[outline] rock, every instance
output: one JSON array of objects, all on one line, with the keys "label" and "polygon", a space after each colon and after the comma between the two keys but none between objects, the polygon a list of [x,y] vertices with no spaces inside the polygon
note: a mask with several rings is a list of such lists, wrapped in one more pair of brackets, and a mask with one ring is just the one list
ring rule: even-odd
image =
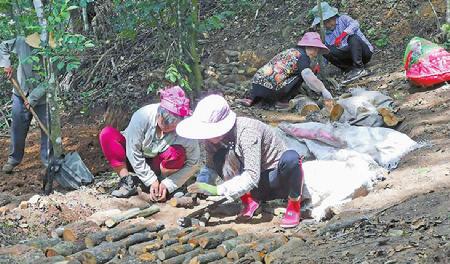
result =
[{"label": "rock", "polygon": [[28,203],[31,205],[37,204],[39,201],[41,197],[41,196],[37,194],[33,196],[28,200]]},{"label": "rock", "polygon": [[244,74],[245,72],[245,70],[241,69],[240,71],[239,69],[237,73],[240,74]]},{"label": "rock", "polygon": [[0,206],[3,206],[9,204],[11,201],[11,195],[9,194],[4,193],[0,193]]},{"label": "rock", "polygon": [[227,56],[232,57],[238,57],[240,54],[240,52],[231,50],[224,50],[224,52]]},{"label": "rock", "polygon": [[218,87],[219,86],[219,82],[215,79],[211,78],[209,78],[205,80],[204,83],[205,88],[210,89],[214,89]]},{"label": "rock", "polygon": [[254,67],[250,67],[246,69],[246,75],[248,76],[252,76],[256,73],[258,69]]},{"label": "rock", "polygon": [[20,203],[18,207],[21,209],[25,209],[28,208],[28,202],[27,201],[23,201],[21,202]]},{"label": "rock", "polygon": [[268,60],[263,56],[259,54],[256,54],[256,52],[251,50],[247,50],[247,51],[242,52],[240,56],[239,57],[239,62],[242,64],[244,64],[251,67],[258,68],[264,65]]},{"label": "rock", "polygon": [[10,211],[11,210],[7,207],[5,206],[1,206],[3,207],[0,207],[0,215],[3,215]]},{"label": "rock", "polygon": [[236,83],[240,84],[241,82],[246,81],[247,77],[243,76],[244,75],[232,74],[234,75],[225,76],[221,81],[222,84],[232,83]]}]

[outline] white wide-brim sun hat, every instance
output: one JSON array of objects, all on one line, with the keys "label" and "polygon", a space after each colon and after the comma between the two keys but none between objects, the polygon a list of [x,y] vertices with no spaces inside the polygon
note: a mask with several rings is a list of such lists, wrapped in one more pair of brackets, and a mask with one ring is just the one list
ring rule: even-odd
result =
[{"label": "white wide-brim sun hat", "polygon": [[232,111],[224,98],[218,95],[210,95],[201,100],[200,100],[191,117],[186,118],[179,123],[176,128],[176,133],[182,137],[192,139],[209,139],[219,137],[224,135],[232,129],[236,121],[236,114]]}]

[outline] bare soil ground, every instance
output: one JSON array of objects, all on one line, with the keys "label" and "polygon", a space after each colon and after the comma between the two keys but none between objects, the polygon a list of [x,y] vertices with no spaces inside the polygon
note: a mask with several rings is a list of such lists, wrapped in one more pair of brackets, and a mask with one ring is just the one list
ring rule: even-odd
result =
[{"label": "bare soil ground", "polygon": [[[366,196],[355,199],[344,206],[341,213],[333,218],[329,223],[312,223],[306,221],[294,230],[285,231],[278,228],[280,217],[265,212],[249,223],[235,222],[235,215],[239,209],[239,204],[227,205],[221,213],[213,215],[209,228],[233,227],[240,232],[285,232],[290,235],[303,237],[306,241],[305,247],[291,254],[300,261],[308,263],[433,263],[437,262],[448,263],[450,256],[449,236],[450,202],[450,85],[443,85],[429,89],[413,87],[405,81],[401,58],[405,42],[412,34],[432,35],[434,19],[426,5],[427,1],[400,1],[394,10],[375,6],[376,11],[364,12],[367,6],[356,15],[355,7],[362,1],[350,1],[348,9],[365,23],[381,28],[394,24],[397,30],[388,32],[392,43],[382,51],[378,50],[369,66],[372,75],[345,88],[362,87],[385,92],[397,100],[400,105],[400,114],[406,118],[396,129],[407,134],[415,140],[424,144],[422,148],[410,153],[403,159],[398,168],[390,173],[385,181],[381,182]],[[95,212],[112,208],[126,209],[145,206],[146,202],[137,197],[126,199],[115,199],[107,194],[118,180],[109,171],[100,149],[97,138],[101,126],[99,120],[103,113],[99,111],[92,114],[90,119],[71,116],[63,130],[65,147],[69,151],[78,151],[96,177],[96,182],[91,186],[70,192],[61,190],[47,197],[40,197],[36,202],[27,204],[26,208],[18,208],[19,202],[41,193],[42,166],[39,159],[39,135],[35,128],[27,138],[27,147],[24,161],[11,176],[0,173],[0,191],[10,197],[13,202],[0,208],[0,245],[14,244],[23,239],[49,234],[51,230],[57,226],[85,218]],[[288,6],[275,9],[271,6],[262,8],[256,23],[242,22],[244,26],[237,29],[226,29],[211,37],[210,42],[218,45],[209,44],[210,61],[226,63],[226,55],[222,54],[223,49],[247,50],[252,48],[266,56],[271,56],[281,48],[275,37],[284,33],[273,29],[282,27],[283,22],[275,19],[283,14],[296,11],[298,7],[289,2]],[[176,219],[189,213],[193,209],[179,209],[161,203],[161,212],[151,217],[156,221],[164,222],[169,227],[176,225]],[[258,109],[244,110],[231,103],[239,113],[263,119],[268,115],[285,115],[283,113]],[[0,137],[0,160],[5,161],[7,157],[9,140]],[[432,1],[441,15],[442,9],[437,1]],[[411,9],[419,11],[424,16],[417,18]],[[258,31],[252,31],[248,28],[265,25]],[[243,41],[239,41],[247,31],[251,33]],[[287,35],[286,39],[299,37],[298,31],[296,35]],[[306,1],[301,1],[302,8],[306,8]],[[297,24],[287,24],[293,30]],[[369,17],[371,13],[377,13],[377,17]],[[415,27],[421,23],[428,26]],[[272,21],[278,26],[269,26]],[[400,23],[406,19],[411,23]],[[222,43],[223,38],[229,39]]]}]

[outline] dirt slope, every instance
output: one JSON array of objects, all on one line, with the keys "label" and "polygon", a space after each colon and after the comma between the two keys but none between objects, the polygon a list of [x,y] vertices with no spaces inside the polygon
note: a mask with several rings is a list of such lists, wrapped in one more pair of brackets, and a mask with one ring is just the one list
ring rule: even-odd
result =
[{"label": "dirt slope", "polygon": [[[344,207],[342,215],[334,218],[332,223],[352,219],[362,214],[367,216],[368,220],[356,222],[347,227],[319,235],[324,224],[302,225],[288,234],[302,236],[308,241],[307,247],[297,252],[299,259],[308,263],[327,262],[368,262],[383,263],[389,260],[401,262],[444,262],[449,257],[448,230],[450,206],[448,189],[450,185],[450,87],[446,85],[425,90],[411,87],[405,80],[401,61],[405,44],[414,35],[430,37],[436,34],[435,16],[428,1],[376,1],[348,0],[340,9],[359,19],[366,32],[371,31],[371,40],[378,40],[386,37],[388,41],[387,47],[378,47],[369,68],[372,75],[346,88],[361,86],[385,92],[397,100],[405,120],[397,129],[425,146],[407,155],[396,169],[367,196],[355,199]],[[39,160],[38,132],[33,130],[27,141],[25,160],[12,175],[0,174],[0,191],[16,196],[13,203],[3,208],[13,210],[0,217],[1,244],[13,244],[22,239],[48,233],[53,227],[85,217],[96,211],[112,207],[128,208],[141,205],[144,201],[134,198],[126,201],[112,198],[104,193],[114,180],[108,175],[97,176],[97,185],[63,195],[57,193],[40,201],[46,201],[23,209],[15,209],[21,200],[27,200],[34,194],[40,192],[40,178],[42,167]],[[291,46],[309,24],[304,11],[311,8],[314,1],[268,1],[258,10],[258,18],[254,20],[255,12],[239,15],[222,30],[208,36],[203,45],[204,65],[228,65],[230,57],[224,49],[241,52],[251,51],[258,55],[236,65],[245,70],[263,62],[282,49]],[[68,116],[63,132],[66,149],[79,151],[90,169],[97,174],[108,170],[98,145],[97,136],[100,128],[103,111],[97,110],[92,112],[89,118],[73,114]],[[213,225],[231,226],[243,232],[281,232],[277,227],[280,218],[266,213],[249,223],[236,223],[232,214],[238,208],[235,204],[227,215],[218,215],[212,219]],[[174,227],[177,217],[186,214],[189,210],[171,208],[162,204],[162,210],[154,218]],[[260,109],[243,110],[236,108],[238,112],[258,118],[271,113]],[[225,92],[229,99],[242,95],[245,91],[238,85]],[[7,159],[8,138],[0,138],[1,160]],[[445,10],[444,1],[431,1],[441,19]],[[136,94],[143,94],[148,83],[144,82],[132,92]],[[223,79],[230,80],[237,76],[230,71]],[[251,78],[242,74],[236,82],[247,81]],[[378,214],[386,207],[391,207]]]}]

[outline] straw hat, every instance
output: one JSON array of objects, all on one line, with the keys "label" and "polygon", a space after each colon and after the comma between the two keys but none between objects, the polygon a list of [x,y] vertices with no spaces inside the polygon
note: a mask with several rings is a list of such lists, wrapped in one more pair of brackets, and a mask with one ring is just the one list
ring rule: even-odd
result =
[{"label": "straw hat", "polygon": [[232,111],[224,98],[218,95],[209,95],[200,101],[194,111],[193,115],[180,122],[177,126],[176,129],[177,134],[184,138],[197,139],[210,139],[224,135],[233,128],[236,120],[236,114]]},{"label": "straw hat", "polygon": [[[41,42],[39,33],[33,33],[25,38],[25,42],[30,46],[34,48],[41,48],[40,44]],[[53,34],[50,34],[49,37],[49,45],[51,48],[55,48],[56,45],[53,36]]]}]

